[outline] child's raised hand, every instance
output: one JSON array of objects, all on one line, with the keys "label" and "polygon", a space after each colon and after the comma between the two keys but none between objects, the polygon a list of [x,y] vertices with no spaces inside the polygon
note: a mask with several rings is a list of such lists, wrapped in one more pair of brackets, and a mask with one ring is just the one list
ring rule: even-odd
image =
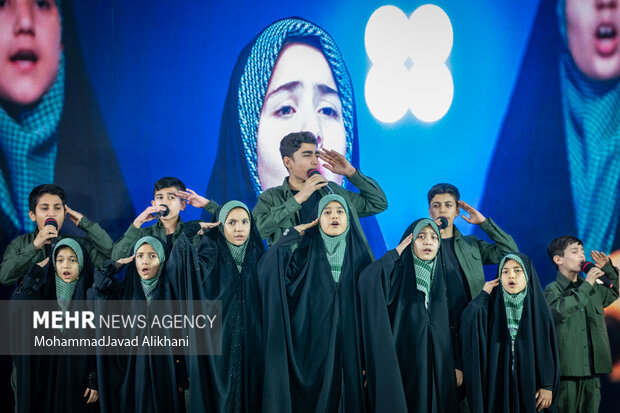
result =
[{"label": "child's raised hand", "polygon": [[496,278],[496,279],[486,282],[483,288],[483,291],[487,292],[487,294],[491,294],[492,290],[499,285],[499,278]]},{"label": "child's raised hand", "polygon": [[594,261],[594,262],[598,268],[603,268],[610,260],[610,259],[605,253],[594,250],[591,251],[591,256]]},{"label": "child's raised hand", "polygon": [[405,249],[405,248],[411,244],[413,238],[413,234],[414,233],[410,234],[396,247],[396,249],[399,255],[402,255],[402,253]]},{"label": "child's raised hand", "polygon": [[134,260],[135,254],[129,257],[123,258],[122,258],[116,261],[116,264],[115,264],[118,269]]},{"label": "child's raised hand", "polygon": [[479,225],[485,221],[486,219],[480,212],[462,200],[458,200],[458,205],[465,211],[471,215],[468,217],[461,215],[464,220],[473,225]]},{"label": "child's raised hand", "polygon": [[45,267],[48,263],[49,261],[49,257],[46,257],[45,259],[37,263],[37,265],[41,267],[41,268]]},{"label": "child's raised hand", "polygon": [[67,204],[66,207],[66,214],[73,223],[78,227],[79,223],[83,217],[83,214],[71,209]]},{"label": "child's raised hand", "polygon": [[313,227],[317,225],[319,221],[319,218],[318,218],[313,221],[309,223],[305,224],[301,224],[294,227],[294,229],[298,231],[300,235],[304,236],[305,231],[309,228]]},{"label": "child's raised hand", "polygon": [[210,201],[210,200],[198,194],[194,191],[188,188],[187,187],[186,191],[178,191],[174,194],[179,198],[187,201],[187,203],[194,207],[200,208],[204,208]]}]

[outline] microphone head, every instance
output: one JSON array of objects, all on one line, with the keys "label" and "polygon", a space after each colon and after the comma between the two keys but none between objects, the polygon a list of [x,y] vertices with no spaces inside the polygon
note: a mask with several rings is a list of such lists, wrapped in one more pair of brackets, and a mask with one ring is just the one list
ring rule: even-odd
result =
[{"label": "microphone head", "polygon": [[314,175],[319,174],[320,176],[320,173],[318,169],[314,168],[315,169],[309,169],[307,172],[307,177],[309,178]]},{"label": "microphone head", "polygon": [[438,226],[440,230],[447,228],[448,224],[449,223],[447,218],[443,216],[438,217],[438,218],[440,221],[440,225]]},{"label": "microphone head", "polygon": [[57,221],[53,218],[47,218],[45,221],[44,226],[45,226],[49,225],[52,226],[56,229],[58,229],[58,225]]},{"label": "microphone head", "polygon": [[158,206],[163,207],[166,209],[163,211],[161,211],[157,214],[161,217],[165,217],[168,216],[170,211],[168,206],[164,204],[161,204]]},{"label": "microphone head", "polygon": [[582,271],[586,274],[593,268],[595,267],[595,264],[587,261],[582,264]]}]

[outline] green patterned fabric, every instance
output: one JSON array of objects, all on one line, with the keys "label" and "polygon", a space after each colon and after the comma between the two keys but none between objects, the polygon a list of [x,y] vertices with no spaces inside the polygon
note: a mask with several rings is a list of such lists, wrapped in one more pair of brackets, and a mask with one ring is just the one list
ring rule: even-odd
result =
[{"label": "green patterned fabric", "polygon": [[583,240],[585,250],[601,250],[608,251],[612,249],[620,218],[620,159],[620,105],[620,82],[617,78],[606,81],[595,80],[584,75],[574,62],[568,47],[566,8],[566,0],[560,0],[557,7],[558,21],[564,44],[561,55],[560,68],[564,120],[570,181],[575,209],[576,225],[579,238]]},{"label": "green patterned fabric", "polygon": [[162,272],[166,258],[165,255],[164,248],[160,240],[152,236],[146,236],[139,239],[134,246],[134,255],[137,251],[145,243],[150,245],[154,249],[158,256],[160,263],[159,271],[157,273],[153,278],[147,280],[140,278],[140,280],[147,302],[150,302],[153,296]]},{"label": "green patterned fabric", "polygon": [[[247,206],[243,202],[233,200],[226,203],[222,206],[217,218],[221,223],[219,227],[220,231],[224,234],[224,225],[230,211],[236,208],[243,208],[247,213],[251,221],[251,214]],[[245,242],[240,246],[235,245],[226,240],[227,246],[240,274],[242,269],[245,258],[245,254],[249,239],[249,235]]]},{"label": "green patterned fabric", "polygon": [[346,247],[346,238],[350,228],[350,218],[347,204],[343,197],[335,194],[330,194],[321,198],[318,207],[318,217],[320,218],[324,208],[331,202],[336,201],[342,205],[347,215],[347,226],[344,232],[337,236],[328,236],[319,225],[319,230],[324,243],[327,257],[330,267],[333,279],[338,283],[342,268]]},{"label": "green patterned fabric", "polygon": [[417,289],[425,294],[425,304],[428,309],[429,300],[437,262],[437,255],[430,261],[421,260],[416,256],[414,248],[415,240],[421,231],[429,225],[437,235],[439,244],[440,244],[441,240],[439,229],[434,221],[430,219],[421,219],[416,225],[413,230],[413,237],[411,247],[414,261],[416,281]]},{"label": "green patterned fabric", "polygon": [[[524,290],[516,294],[511,294],[506,291],[502,285],[504,305],[505,304],[507,324],[510,335],[512,340],[515,340],[518,330],[523,310],[524,302],[527,292],[527,284]],[[500,284],[501,282],[501,272],[506,261],[510,259],[520,263],[527,281],[529,277],[525,269],[525,267],[521,259],[517,255],[509,254],[504,257],[500,263]]]},{"label": "green patterned fabric", "polygon": [[36,224],[30,219],[29,214],[28,198],[31,190],[36,186],[54,181],[54,170],[57,152],[57,130],[63,110],[65,70],[64,58],[61,54],[57,79],[34,107],[20,111],[16,119],[9,115],[4,108],[0,105],[0,146],[6,166],[5,172],[0,174],[0,207],[15,227],[24,232],[30,232],[34,230]]}]

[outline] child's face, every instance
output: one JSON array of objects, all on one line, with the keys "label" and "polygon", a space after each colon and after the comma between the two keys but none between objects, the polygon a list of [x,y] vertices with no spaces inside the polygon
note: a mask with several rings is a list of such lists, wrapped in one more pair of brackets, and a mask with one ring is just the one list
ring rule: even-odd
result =
[{"label": "child's face", "polygon": [[453,195],[445,193],[447,194],[438,194],[434,196],[431,200],[429,207],[429,213],[430,217],[434,220],[442,216],[447,218],[449,227],[453,225],[455,218],[459,215],[460,211],[458,204],[455,199]]},{"label": "child's face", "polygon": [[525,275],[524,270],[518,262],[514,260],[510,259],[506,260],[502,269],[501,276],[501,282],[504,289],[510,294],[516,294],[524,290],[527,283],[527,279]]},{"label": "child's face", "polygon": [[57,77],[62,49],[60,16],[55,0],[0,0],[0,99],[20,106],[33,104],[38,101],[54,82]]},{"label": "child's face", "polygon": [[292,176],[302,181],[307,180],[307,171],[311,169],[317,169],[319,165],[318,158],[317,146],[310,143],[302,143],[299,149],[293,153],[291,157],[286,157],[282,159],[289,171],[290,176]]},{"label": "child's face", "polygon": [[175,187],[167,187],[159,190],[155,192],[154,196],[154,200],[152,201],[152,205],[166,205],[169,209],[169,213],[166,217],[161,217],[160,220],[165,221],[177,221],[180,211],[184,210],[186,205],[186,201],[179,198],[174,194],[179,190]]},{"label": "child's face", "polygon": [[414,252],[417,257],[422,260],[427,261],[431,260],[435,258],[437,254],[439,246],[439,238],[437,234],[430,225],[426,227],[419,233],[414,241]]},{"label": "child's face", "polygon": [[564,274],[573,273],[578,273],[581,271],[582,265],[585,260],[585,254],[583,245],[576,242],[575,243],[569,244],[564,251],[563,256],[558,256],[557,254],[554,258],[554,261],[557,265],[560,272]]},{"label": "child's face", "polygon": [[58,230],[60,230],[64,221],[66,211],[62,200],[58,195],[48,194],[43,194],[39,199],[34,212],[30,210],[29,214],[32,221],[36,222],[39,230],[42,230],[45,224],[45,221],[49,218],[55,219],[58,225]]},{"label": "child's face", "polygon": [[234,208],[229,213],[224,224],[224,233],[226,240],[236,246],[240,246],[244,244],[248,238],[250,231],[250,219],[246,210],[242,208]]},{"label": "child's face", "polygon": [[65,282],[68,283],[75,281],[78,277],[79,273],[79,266],[78,259],[75,253],[72,249],[68,247],[63,247],[57,252],[55,266],[58,277]]},{"label": "child's face", "polygon": [[320,225],[324,233],[330,236],[338,236],[345,232],[348,225],[348,217],[344,208],[339,202],[333,201],[327,204],[323,210],[320,217]]},{"label": "child's face", "polygon": [[138,273],[141,278],[147,280],[155,277],[159,271],[160,267],[160,261],[158,256],[155,250],[148,244],[146,243],[140,246],[136,252],[135,258],[135,262]]}]

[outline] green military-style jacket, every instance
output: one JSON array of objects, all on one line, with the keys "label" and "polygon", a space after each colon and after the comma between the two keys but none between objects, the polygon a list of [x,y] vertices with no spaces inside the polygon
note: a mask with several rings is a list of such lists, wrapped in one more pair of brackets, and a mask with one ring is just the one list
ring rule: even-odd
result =
[{"label": "green military-style jacket", "polygon": [[[610,305],[619,297],[618,286],[618,270],[609,261],[602,269],[606,277],[610,279],[614,287],[612,288],[596,283],[591,285],[579,276],[577,280],[578,287],[574,287],[569,279],[559,272],[556,280],[547,286],[544,293],[554,319],[559,344],[560,366],[560,373],[562,377],[585,377],[596,375],[606,374],[612,371],[612,364],[610,348],[606,325],[604,318],[604,308]],[[590,353],[588,340],[592,344],[592,355]]]},{"label": "green military-style jacket", "polygon": [[498,264],[504,256],[510,252],[518,252],[518,248],[512,237],[499,228],[491,218],[488,218],[478,226],[485,232],[494,243],[490,243],[480,239],[473,235],[463,236],[459,230],[454,225],[454,248],[457,259],[467,279],[472,299],[478,295],[484,286],[485,280],[483,265]]},{"label": "green military-style jacket", "polygon": [[[147,236],[154,236],[160,238],[165,242],[167,237],[166,230],[161,222],[158,219],[155,224],[147,227],[136,228],[132,223],[122,237],[114,244],[111,257],[114,261],[131,256],[133,253],[133,248],[136,242],[141,238]],[[173,244],[185,229],[185,225],[190,223],[199,222],[198,220],[185,223],[179,218],[178,222],[172,237]],[[219,206],[215,201],[212,200],[203,208],[213,214]],[[193,239],[193,245],[197,248],[200,241],[200,236],[196,235]]]},{"label": "green military-style jacket", "polygon": [[[295,199],[286,177],[281,186],[268,189],[259,195],[257,203],[252,212],[259,232],[262,238],[267,240],[269,246],[273,245],[280,237],[285,230],[299,224],[299,213],[302,207]],[[387,208],[387,197],[376,181],[364,175],[357,169],[354,175],[348,178],[352,185],[359,189],[359,193],[349,191],[335,183],[330,181],[330,187],[334,193],[343,197],[347,203],[350,211],[350,221],[360,232],[371,256],[374,256],[360,225],[358,217],[363,217],[378,214]]]},{"label": "green military-style jacket", "polygon": [[[34,232],[18,236],[6,248],[0,268],[0,282],[5,285],[10,285],[21,279],[32,265],[45,259],[45,248],[36,249],[33,242],[39,232],[37,228]],[[101,265],[110,258],[113,246],[113,241],[106,231],[101,228],[98,224],[83,216],[79,223],[78,227],[86,233],[87,238],[76,237],[70,236],[81,242],[95,266]],[[60,232],[58,240],[68,237]]]}]

